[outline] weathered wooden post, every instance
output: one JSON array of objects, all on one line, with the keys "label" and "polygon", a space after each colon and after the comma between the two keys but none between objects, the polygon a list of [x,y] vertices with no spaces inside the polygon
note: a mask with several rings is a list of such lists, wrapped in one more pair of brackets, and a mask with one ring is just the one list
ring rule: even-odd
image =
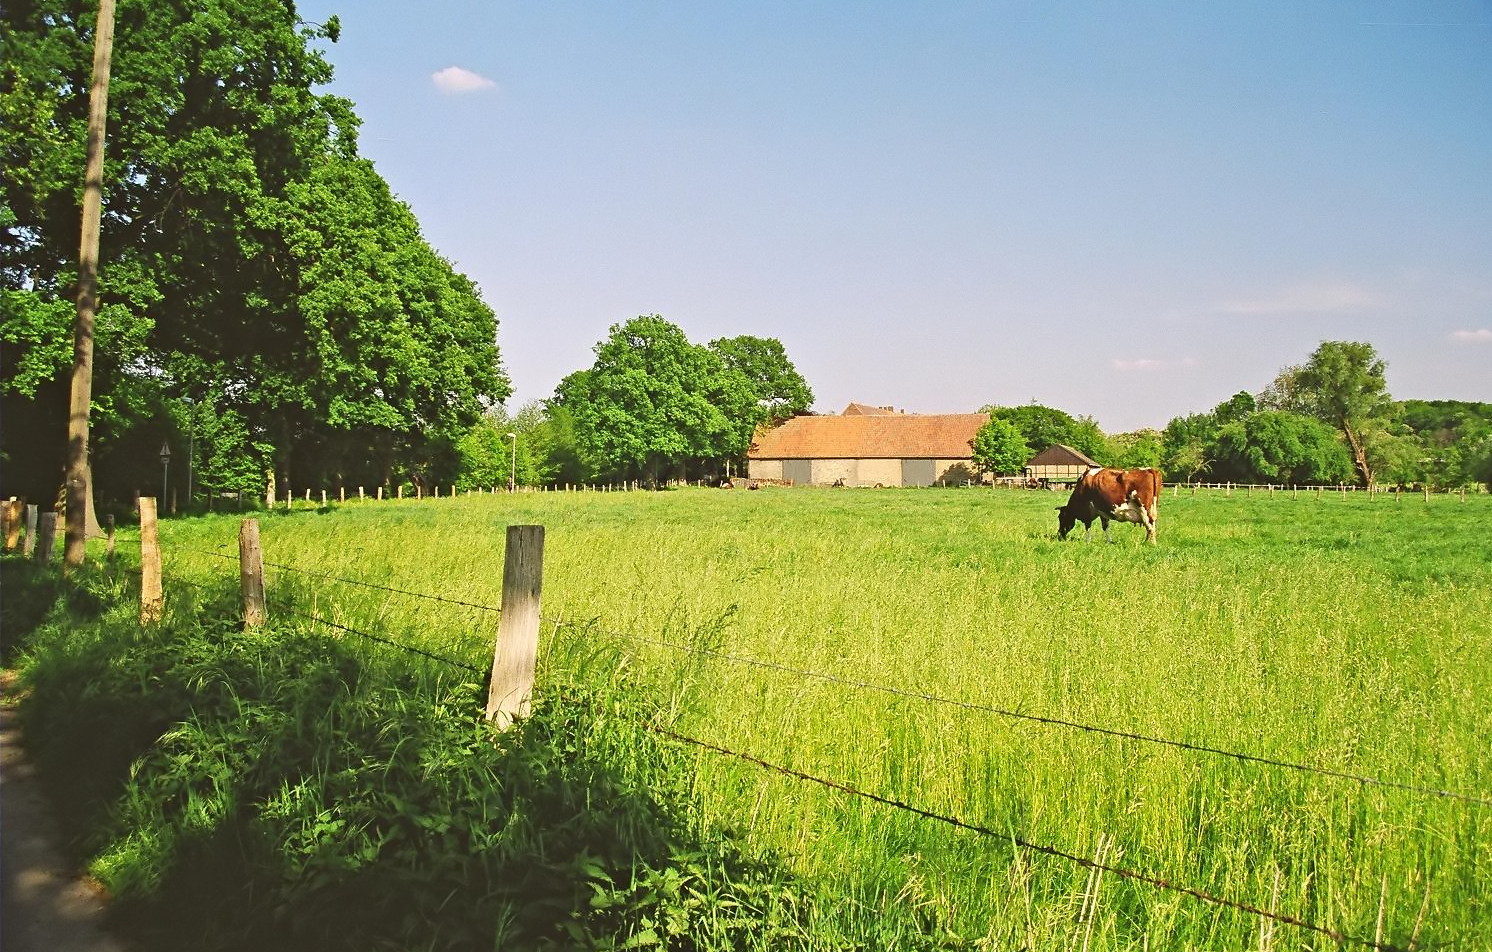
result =
[{"label": "weathered wooden post", "polygon": [[116,552],[116,516],[112,513],[107,515],[106,520],[107,524],[106,535],[107,539],[106,558],[111,561],[114,559]]},{"label": "weathered wooden post", "polygon": [[345,486],[339,485],[338,495],[340,503],[345,503],[346,499]]},{"label": "weathered wooden post", "polygon": [[3,515],[4,523],[3,527],[4,547],[5,551],[14,551],[20,543],[20,538],[25,506],[24,502],[13,496],[3,504]]},{"label": "weathered wooden post", "polygon": [[262,626],[266,619],[265,593],[262,552],[260,544],[259,525],[257,519],[245,519],[241,521],[239,539],[240,574],[245,630]]},{"label": "weathered wooden post", "polygon": [[26,557],[30,557],[35,553],[39,508],[37,504],[27,504],[25,519],[25,537],[23,545],[23,553]]},{"label": "weathered wooden post", "polygon": [[360,485],[358,488],[358,497],[360,502],[365,500],[364,491],[364,487]]},{"label": "weathered wooden post", "polygon": [[543,566],[544,527],[535,525],[515,526],[507,529],[500,618],[485,715],[501,729],[506,729],[515,718],[528,714],[537,658]]},{"label": "weathered wooden post", "polygon": [[327,506],[327,492],[324,488],[320,490],[320,499],[321,507],[324,508]]},{"label": "weathered wooden post", "polygon": [[376,500],[380,502],[383,501],[384,495],[384,487],[381,485],[376,488]]},{"label": "weathered wooden post", "polygon": [[44,564],[50,562],[52,551],[55,545],[57,524],[57,515],[55,511],[50,510],[40,514],[38,527],[37,542],[34,553],[35,561]]},{"label": "weathered wooden post", "polygon": [[157,512],[157,498],[142,496],[139,501],[141,556],[140,621],[142,625],[148,625],[159,621],[163,615],[164,602],[162,588],[162,563],[158,537]]}]

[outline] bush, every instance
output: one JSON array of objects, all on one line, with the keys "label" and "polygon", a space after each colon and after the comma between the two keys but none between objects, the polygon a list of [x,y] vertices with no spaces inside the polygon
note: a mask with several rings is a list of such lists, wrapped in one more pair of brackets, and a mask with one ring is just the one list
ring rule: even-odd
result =
[{"label": "bush", "polygon": [[59,794],[96,875],[114,895],[113,914],[126,935],[155,949],[654,948],[789,948],[804,943],[801,893],[774,863],[748,856],[727,834],[692,820],[686,760],[646,726],[654,710],[632,685],[625,694],[594,685],[552,690],[537,698],[533,714],[508,733],[496,733],[479,715],[484,688],[398,659],[381,659],[323,633],[282,624],[243,634],[226,604],[175,611],[163,624],[141,630],[115,579],[84,583],[114,585],[115,607],[80,623],[61,588],[23,577],[16,563],[6,562],[7,602],[34,595],[54,602],[22,646],[23,726],[43,776]]}]

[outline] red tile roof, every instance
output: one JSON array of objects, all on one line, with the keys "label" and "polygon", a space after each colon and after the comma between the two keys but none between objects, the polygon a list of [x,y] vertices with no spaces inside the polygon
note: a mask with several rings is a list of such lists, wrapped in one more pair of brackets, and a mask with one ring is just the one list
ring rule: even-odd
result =
[{"label": "red tile roof", "polygon": [[989,418],[986,413],[931,415],[898,414],[892,415],[809,416],[793,418],[772,429],[758,432],[748,456],[753,459],[840,459],[895,458],[968,459],[972,457],[971,440]]}]

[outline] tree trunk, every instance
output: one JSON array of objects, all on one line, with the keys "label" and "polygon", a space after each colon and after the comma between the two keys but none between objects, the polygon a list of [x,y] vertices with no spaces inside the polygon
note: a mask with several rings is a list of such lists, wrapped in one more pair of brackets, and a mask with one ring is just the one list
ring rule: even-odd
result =
[{"label": "tree trunk", "polygon": [[1354,465],[1365,488],[1371,489],[1374,484],[1374,475],[1366,455],[1365,449],[1359,435],[1355,432],[1349,420],[1342,420],[1342,426],[1350,447],[1353,457]]}]

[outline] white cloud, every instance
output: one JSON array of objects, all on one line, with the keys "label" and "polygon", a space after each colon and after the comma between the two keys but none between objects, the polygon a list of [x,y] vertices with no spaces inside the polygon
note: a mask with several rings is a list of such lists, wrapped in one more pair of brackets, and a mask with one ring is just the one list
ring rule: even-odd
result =
[{"label": "white cloud", "polygon": [[1492,343],[1492,329],[1482,328],[1475,330],[1456,330],[1450,335],[1453,340],[1474,343]]},{"label": "white cloud", "polygon": [[1318,314],[1349,313],[1382,307],[1386,303],[1381,295],[1371,290],[1349,282],[1321,281],[1290,286],[1274,293],[1222,303],[1217,309],[1223,313],[1238,315],[1298,314],[1303,313]]},{"label": "white cloud", "polygon": [[1115,358],[1110,362],[1113,368],[1122,372],[1147,372],[1195,366],[1196,361],[1192,358],[1188,357],[1183,359],[1169,360],[1148,358],[1128,359]]},{"label": "white cloud", "polygon": [[435,85],[441,92],[449,94],[461,94],[496,88],[494,81],[473,72],[457,66],[450,66],[432,74],[432,79]]}]

